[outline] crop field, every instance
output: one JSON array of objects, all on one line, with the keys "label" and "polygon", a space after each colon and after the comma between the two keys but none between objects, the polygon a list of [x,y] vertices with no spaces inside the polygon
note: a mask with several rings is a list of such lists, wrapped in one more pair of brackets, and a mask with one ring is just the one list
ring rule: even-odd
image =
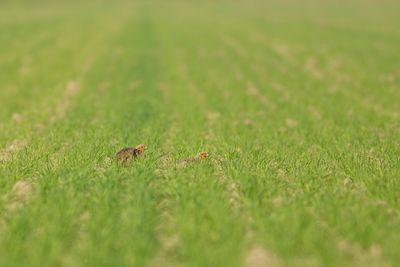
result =
[{"label": "crop field", "polygon": [[[222,1],[1,1],[0,6],[0,267],[94,266],[206,267],[335,266],[400,266],[400,2],[388,0]],[[146,150],[136,158],[123,163],[116,160],[117,150],[145,143]],[[201,151],[209,153],[207,158],[189,161]]]}]

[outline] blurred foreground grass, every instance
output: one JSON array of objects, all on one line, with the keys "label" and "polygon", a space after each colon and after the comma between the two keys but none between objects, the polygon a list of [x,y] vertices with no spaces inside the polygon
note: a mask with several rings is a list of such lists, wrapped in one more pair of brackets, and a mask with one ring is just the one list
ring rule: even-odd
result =
[{"label": "blurred foreground grass", "polygon": [[[94,1],[44,2],[3,2],[0,9],[0,266],[365,266],[396,266],[400,264],[400,138],[400,19],[397,15],[400,4],[393,1],[310,1],[128,2]],[[119,148],[145,143],[149,148],[140,159],[122,167],[114,163],[114,154]],[[192,156],[202,150],[209,151],[210,158],[184,167],[175,164],[179,159]]]}]

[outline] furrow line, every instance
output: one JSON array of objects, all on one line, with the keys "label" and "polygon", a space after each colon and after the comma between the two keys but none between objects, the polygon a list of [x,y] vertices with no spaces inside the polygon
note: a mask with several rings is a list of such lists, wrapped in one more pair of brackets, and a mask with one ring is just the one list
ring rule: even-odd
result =
[{"label": "furrow line", "polygon": [[[177,131],[176,114],[172,112],[170,127],[168,131],[164,142],[161,147],[162,154],[157,161],[154,173],[157,178],[151,183],[151,187],[155,187],[160,196],[157,208],[160,214],[159,221],[156,227],[156,236],[159,246],[154,257],[150,262],[149,266],[154,267],[171,267],[180,266],[180,263],[176,262],[176,260],[172,259],[171,254],[175,252],[180,242],[180,236],[176,233],[177,223],[173,213],[173,202],[168,194],[163,190],[168,184],[168,179],[169,173],[174,164],[172,164],[172,158],[168,153],[171,149],[174,137]],[[166,90],[168,90],[162,83],[158,87],[164,99],[168,98]]]},{"label": "furrow line", "polygon": [[[274,253],[266,248],[256,240],[252,224],[253,218],[245,209],[240,190],[240,183],[225,173],[224,166],[224,160],[217,154],[216,149],[210,150],[210,160],[215,171],[215,176],[222,188],[227,194],[230,209],[234,215],[243,221],[243,225],[245,232],[244,240],[246,249],[243,253],[242,266],[248,267],[281,266],[282,260]],[[187,82],[189,91],[198,101],[200,107],[203,111],[203,115],[206,120],[205,125],[205,134],[210,146],[217,147],[218,141],[218,137],[214,131],[215,126],[221,123],[222,115],[218,112],[211,109],[209,104],[208,99],[203,90],[198,90],[195,85],[187,75],[183,75]],[[253,84],[249,83],[249,87],[247,95],[258,101],[263,106],[269,109],[274,109],[275,105],[266,98]],[[233,49],[239,56],[243,56],[241,53],[242,48],[230,39],[226,40]]]},{"label": "furrow line", "polygon": [[23,139],[15,139],[13,141],[0,151],[0,163],[3,163],[8,161],[11,160],[13,155],[27,146],[27,141]]},{"label": "furrow line", "polygon": [[[244,255],[242,266],[247,267],[277,267],[282,266],[282,261],[276,254],[270,251],[256,241],[254,231],[252,225],[252,217],[243,207],[243,203],[240,191],[240,184],[230,177],[226,175],[223,166],[223,160],[216,155],[212,154],[211,159],[214,168],[216,172],[216,176],[218,180],[223,186],[228,193],[229,203],[232,212],[244,220],[245,236],[245,240],[247,248]],[[219,112],[208,111],[206,115],[207,121],[207,138],[211,143],[215,143],[216,136],[213,130],[214,125],[220,116]]]},{"label": "furrow line", "polygon": [[12,216],[16,212],[27,204],[34,190],[34,186],[35,178],[25,179],[15,182],[10,192],[3,196],[3,199],[5,203],[4,210],[2,211],[2,215],[0,219],[0,232],[4,230],[7,224],[6,220]]},{"label": "furrow line", "polygon": [[380,267],[384,267],[391,266],[383,257],[381,247],[377,244],[373,244],[367,248],[363,248],[363,246],[357,243],[352,242],[347,239],[338,231],[327,222],[319,216],[312,210],[308,210],[308,212],[315,220],[320,228],[326,231],[331,234],[332,238],[336,243],[336,249],[337,249],[346,256],[351,258],[351,266],[363,266]]}]

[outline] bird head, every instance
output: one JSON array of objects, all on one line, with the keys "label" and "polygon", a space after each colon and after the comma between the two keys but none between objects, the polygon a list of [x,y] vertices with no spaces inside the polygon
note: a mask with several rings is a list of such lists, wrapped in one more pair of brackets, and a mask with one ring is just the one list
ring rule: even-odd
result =
[{"label": "bird head", "polygon": [[136,146],[135,145],[135,149],[141,153],[143,153],[146,148],[144,144],[140,144]]},{"label": "bird head", "polygon": [[203,159],[208,157],[210,155],[206,152],[202,151],[203,152],[198,153],[197,157],[199,158],[197,159]]}]

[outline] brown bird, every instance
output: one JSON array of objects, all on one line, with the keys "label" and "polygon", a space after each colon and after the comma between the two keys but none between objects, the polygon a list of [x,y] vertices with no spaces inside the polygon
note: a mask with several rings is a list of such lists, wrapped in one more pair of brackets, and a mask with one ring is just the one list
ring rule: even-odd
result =
[{"label": "brown bird", "polygon": [[179,167],[183,167],[190,163],[196,162],[206,158],[209,156],[208,152],[207,152],[201,151],[203,152],[199,152],[196,156],[179,160],[177,163],[178,168]]},{"label": "brown bird", "polygon": [[127,147],[122,149],[116,153],[116,157],[117,161],[125,162],[131,159],[132,158],[136,158],[143,153],[146,147],[142,144],[139,144],[133,148],[131,147]]},{"label": "brown bird", "polygon": [[208,157],[209,156],[208,152],[205,152],[203,151],[197,154],[197,160],[200,160]]}]

